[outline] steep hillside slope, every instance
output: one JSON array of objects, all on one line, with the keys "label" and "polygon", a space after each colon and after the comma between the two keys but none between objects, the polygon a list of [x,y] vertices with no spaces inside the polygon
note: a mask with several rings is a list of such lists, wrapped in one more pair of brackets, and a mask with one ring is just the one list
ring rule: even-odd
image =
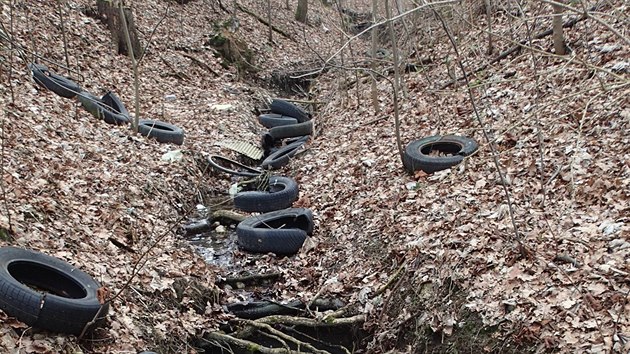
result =
[{"label": "steep hillside slope", "polygon": [[[238,288],[214,285],[227,277],[251,274],[277,274],[277,281],[251,298],[277,301],[297,299],[307,302],[326,297],[344,300],[359,326],[371,334],[358,343],[364,352],[506,351],[627,352],[630,341],[628,198],[630,193],[628,79],[627,3],[610,1],[594,11],[605,24],[585,19],[564,30],[572,54],[554,57],[551,37],[524,41],[551,27],[548,6],[528,2],[519,10],[497,5],[492,15],[495,54],[487,55],[487,17],[475,1],[440,10],[457,45],[458,56],[435,15],[422,9],[395,23],[398,44],[407,61],[398,92],[402,142],[441,133],[467,135],[480,142],[480,150],[457,167],[430,175],[405,173],[397,150],[394,126],[393,51],[387,32],[381,32],[378,71],[379,113],[374,112],[370,95],[369,36],[355,37],[341,55],[333,56],[351,34],[340,34],[339,12],[311,1],[308,26],[297,23],[283,1],[273,1],[273,43],[267,42],[268,28],[260,22],[267,17],[266,2],[243,0],[236,2],[192,1],[185,5],[155,0],[134,2],[135,21],[147,51],[140,64],[140,116],[167,121],[185,129],[184,146],[161,144],[98,120],[69,100],[39,88],[32,80],[26,65],[34,58],[61,72],[66,59],[57,1],[2,4],[1,102],[2,110],[2,200],[0,204],[1,246],[29,247],[63,259],[94,276],[114,296],[106,326],[81,339],[30,328],[1,312],[0,350],[10,352],[134,352],[151,349],[163,353],[194,352],[200,338],[232,319],[223,305],[244,299]],[[299,205],[314,210],[316,225],[314,236],[297,256],[279,257],[235,251],[233,265],[223,268],[207,264],[176,231],[202,205],[213,211],[233,181],[227,176],[208,172],[204,157],[214,153],[236,156],[216,144],[230,138],[257,144],[263,131],[254,113],[269,97],[283,96],[288,71],[312,83],[292,92],[313,105],[316,133],[305,151],[281,172],[300,182]],[[93,17],[93,1],[67,1],[62,10],[72,77],[92,93],[116,92],[133,114],[133,75],[130,58],[116,54],[104,23]],[[212,44],[217,35],[237,39],[254,54],[246,63],[228,64]],[[356,12],[355,34],[370,7],[369,1],[345,1],[345,7]],[[184,154],[182,161],[167,162],[161,157],[178,149]],[[525,46],[493,61],[521,40]],[[462,60],[470,82],[464,82],[457,60]],[[565,21],[581,16],[567,10]],[[470,102],[467,87],[472,87],[475,106]],[[402,11],[412,3],[399,2]]]}]

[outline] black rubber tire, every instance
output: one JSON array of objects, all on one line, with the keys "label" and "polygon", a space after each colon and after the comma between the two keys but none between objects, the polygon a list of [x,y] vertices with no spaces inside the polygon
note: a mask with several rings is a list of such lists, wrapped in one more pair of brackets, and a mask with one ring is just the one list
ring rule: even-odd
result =
[{"label": "black rubber tire", "polygon": [[267,191],[246,191],[237,193],[234,198],[234,203],[236,208],[247,212],[268,212],[288,208],[298,199],[299,193],[299,188],[297,182],[293,179],[288,177],[272,176],[269,179],[269,186]]},{"label": "black rubber tire", "polygon": [[271,112],[274,113],[296,118],[300,123],[310,120],[310,114],[300,107],[290,102],[280,99],[273,99],[270,108]]},{"label": "black rubber tire", "polygon": [[277,151],[276,142],[270,134],[269,132],[266,132],[262,135],[261,140],[261,146],[263,151],[263,155],[264,157],[268,157],[272,152]]},{"label": "black rubber tire", "polygon": [[[63,333],[80,334],[86,325],[96,317],[96,325],[101,324],[110,307],[107,303],[101,305],[97,297],[97,291],[101,286],[91,277],[74,266],[59,259],[31,250],[13,247],[2,247],[0,251],[0,308],[8,314],[30,326]],[[33,286],[39,289],[34,291]]]},{"label": "black rubber tire", "polygon": [[278,315],[288,315],[295,316],[303,313],[304,304],[299,300],[293,300],[286,304],[280,304],[268,301],[258,301],[242,302],[230,304],[227,305],[227,310],[239,318],[252,319],[258,319],[264,317]]},{"label": "black rubber tire", "polygon": [[83,108],[95,117],[99,119],[103,119],[104,117],[102,103],[101,99],[99,97],[95,96],[90,93],[86,91],[82,91],[77,94],[77,98]]},{"label": "black rubber tire", "polygon": [[38,64],[29,64],[29,68],[32,72],[33,78],[36,83],[64,98],[74,98],[81,90],[80,86],[73,81],[63,76],[52,73],[49,70],[45,65]]},{"label": "black rubber tire", "polygon": [[265,126],[267,128],[271,128],[288,125],[297,124],[298,122],[296,118],[285,116],[278,114],[273,113],[269,114],[263,114],[259,115],[258,119],[261,125]]},{"label": "black rubber tire", "polygon": [[101,99],[101,103],[102,111],[103,118],[106,123],[116,125],[121,125],[128,124],[130,121],[129,113],[128,111],[120,99],[114,93],[110,91],[104,95]]},{"label": "black rubber tire", "polygon": [[[207,160],[210,166],[219,171],[227,173],[232,175],[246,177],[255,177],[259,176],[263,172],[248,166],[242,164],[236,161],[217,155],[210,155]],[[236,166],[242,169],[242,171],[227,168],[218,163],[221,161],[230,165]]]},{"label": "black rubber tire", "polygon": [[250,217],[245,219],[238,225],[236,230],[239,247],[246,251],[260,253],[266,253],[271,252],[280,255],[289,255],[298,252],[307,236],[312,234],[313,230],[313,218],[312,213],[309,209],[301,208],[290,208]]},{"label": "black rubber tire", "polygon": [[307,135],[311,135],[313,130],[313,122],[311,121],[295,124],[290,125],[280,126],[269,129],[268,134],[275,140],[277,140],[285,138],[298,137]]},{"label": "black rubber tire", "polygon": [[[448,135],[446,136],[432,136],[412,141],[406,147],[403,160],[406,170],[410,173],[421,170],[427,173],[431,173],[449,168],[462,162],[465,156],[469,156],[478,149],[478,143],[474,140],[470,138],[461,136]],[[452,154],[449,156],[428,156],[433,149],[435,149]]]},{"label": "black rubber tire", "polygon": [[288,164],[290,160],[307,141],[304,139],[300,139],[279,149],[272,153],[260,164],[263,169],[269,169],[271,170],[278,169]]},{"label": "black rubber tire", "polygon": [[178,145],[182,145],[184,141],[184,131],[180,128],[174,125],[164,122],[156,120],[139,120],[138,131],[141,135],[155,138],[158,142],[165,143],[173,143]]}]

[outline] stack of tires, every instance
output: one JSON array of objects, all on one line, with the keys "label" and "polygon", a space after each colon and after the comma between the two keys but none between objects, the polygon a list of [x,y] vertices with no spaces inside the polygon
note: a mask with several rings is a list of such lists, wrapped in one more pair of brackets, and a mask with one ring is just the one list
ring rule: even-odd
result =
[{"label": "stack of tires", "polygon": [[296,105],[284,100],[278,99],[274,99],[270,107],[271,113],[261,114],[258,118],[259,122],[269,130],[263,134],[261,143],[264,153],[265,158],[260,166],[266,169],[277,169],[288,164],[290,160],[306,142],[313,131],[313,122],[308,112]]},{"label": "stack of tires", "polygon": [[[274,253],[278,255],[291,255],[299,251],[307,237],[313,233],[313,215],[311,210],[303,208],[292,208],[293,203],[299,198],[299,186],[293,178],[273,175],[266,170],[274,170],[286,165],[307,140],[313,129],[313,123],[308,113],[301,108],[283,100],[272,101],[271,113],[259,115],[259,123],[270,129],[263,135],[262,144],[266,157],[261,164],[262,170],[258,170],[220,156],[213,155],[209,159],[210,166],[218,170],[249,179],[248,181],[239,183],[242,189],[234,195],[234,204],[237,209],[248,212],[261,213],[249,217],[239,223],[236,230],[239,247],[245,251],[259,253]],[[225,168],[226,163],[237,168]]]},{"label": "stack of tires", "polygon": [[[119,97],[112,92],[108,92],[100,98],[86,91],[82,90],[80,86],[69,78],[59,75],[53,72],[46,66],[41,64],[31,63],[28,66],[32,73],[34,81],[39,85],[53,92],[62,97],[71,99],[76,97],[84,109],[97,118],[105,121],[106,123],[114,125],[123,125],[127,124],[131,121],[129,113]],[[168,143],[183,144],[184,138],[184,133],[182,129],[169,123],[153,120],[142,119],[138,123],[138,131],[141,135],[154,138],[159,142]]]}]

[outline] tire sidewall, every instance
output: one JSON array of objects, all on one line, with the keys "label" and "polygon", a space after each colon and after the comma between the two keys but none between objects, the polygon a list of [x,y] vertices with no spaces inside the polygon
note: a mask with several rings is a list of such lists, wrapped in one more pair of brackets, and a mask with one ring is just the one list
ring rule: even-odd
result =
[{"label": "tire sidewall", "polygon": [[[158,142],[167,143],[174,143],[178,145],[182,145],[184,140],[184,131],[179,127],[172,124],[157,120],[148,120],[140,120],[138,124],[138,131],[141,135],[155,138]],[[161,129],[161,127],[169,128],[167,129]]]},{"label": "tire sidewall", "polygon": [[[42,253],[26,249],[14,247],[2,247],[0,251],[0,287],[5,295],[5,289],[11,289],[7,298],[0,299],[3,308],[7,314],[14,316],[29,325],[53,331],[78,334],[83,328],[88,323],[98,314],[105,315],[110,305],[100,303],[97,297],[97,291],[101,286],[91,276],[68,263],[60,259],[52,257]],[[10,265],[17,262],[21,262],[47,268],[51,271],[61,274],[71,280],[85,291],[85,296],[78,298],[70,298],[56,295],[47,291],[43,293],[37,291],[22,283],[9,272]],[[64,315],[68,313],[77,313],[70,321],[64,321]],[[26,308],[29,302],[36,307],[36,313]],[[23,299],[30,299],[25,303]]]}]

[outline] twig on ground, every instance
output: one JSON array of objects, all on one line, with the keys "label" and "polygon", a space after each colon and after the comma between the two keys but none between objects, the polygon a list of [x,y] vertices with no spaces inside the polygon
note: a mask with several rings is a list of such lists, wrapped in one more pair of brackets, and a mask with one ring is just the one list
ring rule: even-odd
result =
[{"label": "twig on ground", "polygon": [[403,271],[405,271],[407,266],[407,262],[406,261],[401,264],[401,265],[396,271],[390,278],[386,284],[385,284],[381,287],[375,292],[375,296],[377,296],[383,293],[397,281]]},{"label": "twig on ground", "polygon": [[186,53],[182,53],[183,56],[190,59],[195,63],[201,67],[201,68],[206,70],[212,73],[212,74],[216,76],[220,76],[221,75],[214,70],[207,64],[199,59],[191,55]]}]

